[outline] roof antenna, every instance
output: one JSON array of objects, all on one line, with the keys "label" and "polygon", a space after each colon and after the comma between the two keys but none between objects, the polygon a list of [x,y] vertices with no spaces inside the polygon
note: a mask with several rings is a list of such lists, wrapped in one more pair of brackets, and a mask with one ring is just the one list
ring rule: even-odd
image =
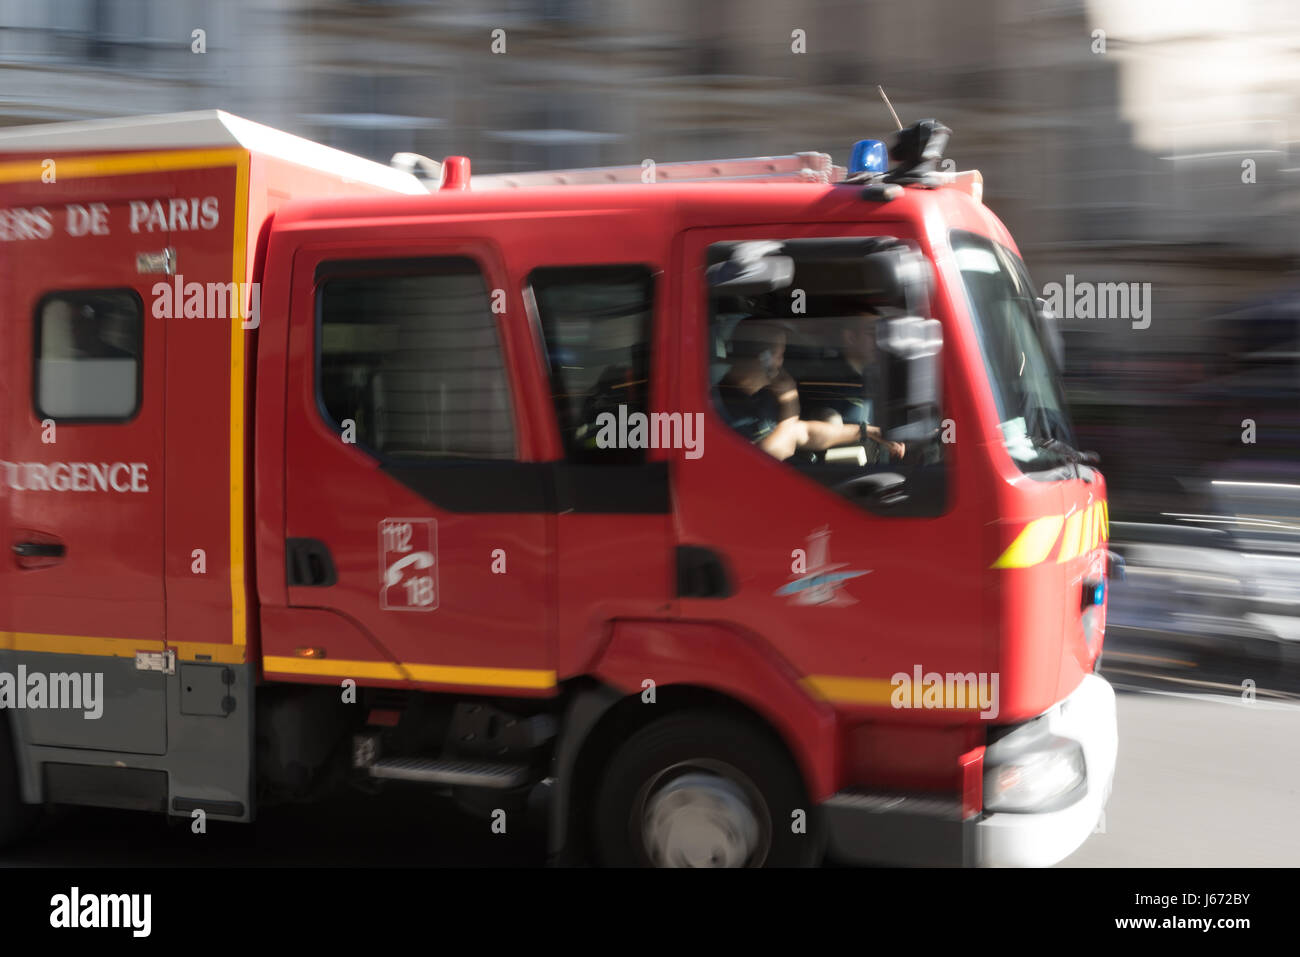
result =
[{"label": "roof antenna", "polygon": [[891,115],[895,123],[898,130],[902,130],[903,126],[897,114],[894,110],[882,86],[878,84],[877,88],[880,95]]}]

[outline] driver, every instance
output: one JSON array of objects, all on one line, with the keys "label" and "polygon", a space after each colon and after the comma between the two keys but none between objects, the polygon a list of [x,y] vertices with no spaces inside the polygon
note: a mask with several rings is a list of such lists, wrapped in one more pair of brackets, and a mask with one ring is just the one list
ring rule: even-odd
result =
[{"label": "driver", "polygon": [[[787,335],[786,326],[774,320],[752,317],[739,323],[732,337],[732,365],[717,387],[724,414],[731,426],[770,455],[783,460],[800,451],[819,451],[842,445],[884,441],[878,428],[861,423],[850,423],[801,418],[796,383],[783,366]],[[897,445],[897,454],[901,456],[903,447]]]}]

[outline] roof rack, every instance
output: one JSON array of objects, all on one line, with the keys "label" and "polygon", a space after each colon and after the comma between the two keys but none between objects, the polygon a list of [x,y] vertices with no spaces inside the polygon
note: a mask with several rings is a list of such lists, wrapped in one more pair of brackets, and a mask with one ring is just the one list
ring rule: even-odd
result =
[{"label": "roof rack", "polygon": [[[845,179],[846,169],[833,164],[828,154],[816,152],[802,152],[790,155],[654,164],[652,182],[659,183],[730,181],[758,182],[787,181],[822,183],[834,183]],[[629,165],[500,174],[476,175],[471,176],[471,188],[475,190],[518,188],[540,186],[641,183],[649,167]]]}]

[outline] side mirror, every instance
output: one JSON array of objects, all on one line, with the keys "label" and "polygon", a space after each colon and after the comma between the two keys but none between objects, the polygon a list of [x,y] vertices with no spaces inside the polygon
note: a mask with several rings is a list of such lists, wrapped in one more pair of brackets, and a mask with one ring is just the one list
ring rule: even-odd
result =
[{"label": "side mirror", "polygon": [[790,256],[775,255],[782,250],[783,244],[769,241],[739,242],[732,251],[729,259],[708,268],[706,275],[711,292],[714,296],[729,295],[757,295],[773,292],[790,286],[794,279],[794,261]]},{"label": "side mirror", "polygon": [[938,429],[941,400],[941,378],[942,328],[937,320],[910,316],[879,320],[877,326],[877,344],[881,371],[875,405],[877,422],[887,440],[902,442],[920,442],[930,439]]}]

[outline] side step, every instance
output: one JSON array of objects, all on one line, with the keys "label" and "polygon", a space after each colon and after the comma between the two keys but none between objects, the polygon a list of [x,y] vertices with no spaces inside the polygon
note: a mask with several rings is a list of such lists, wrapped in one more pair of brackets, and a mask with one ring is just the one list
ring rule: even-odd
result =
[{"label": "side step", "polygon": [[507,789],[527,784],[530,778],[528,769],[525,765],[402,757],[377,760],[368,766],[370,777],[414,781],[423,783],[501,789]]}]

